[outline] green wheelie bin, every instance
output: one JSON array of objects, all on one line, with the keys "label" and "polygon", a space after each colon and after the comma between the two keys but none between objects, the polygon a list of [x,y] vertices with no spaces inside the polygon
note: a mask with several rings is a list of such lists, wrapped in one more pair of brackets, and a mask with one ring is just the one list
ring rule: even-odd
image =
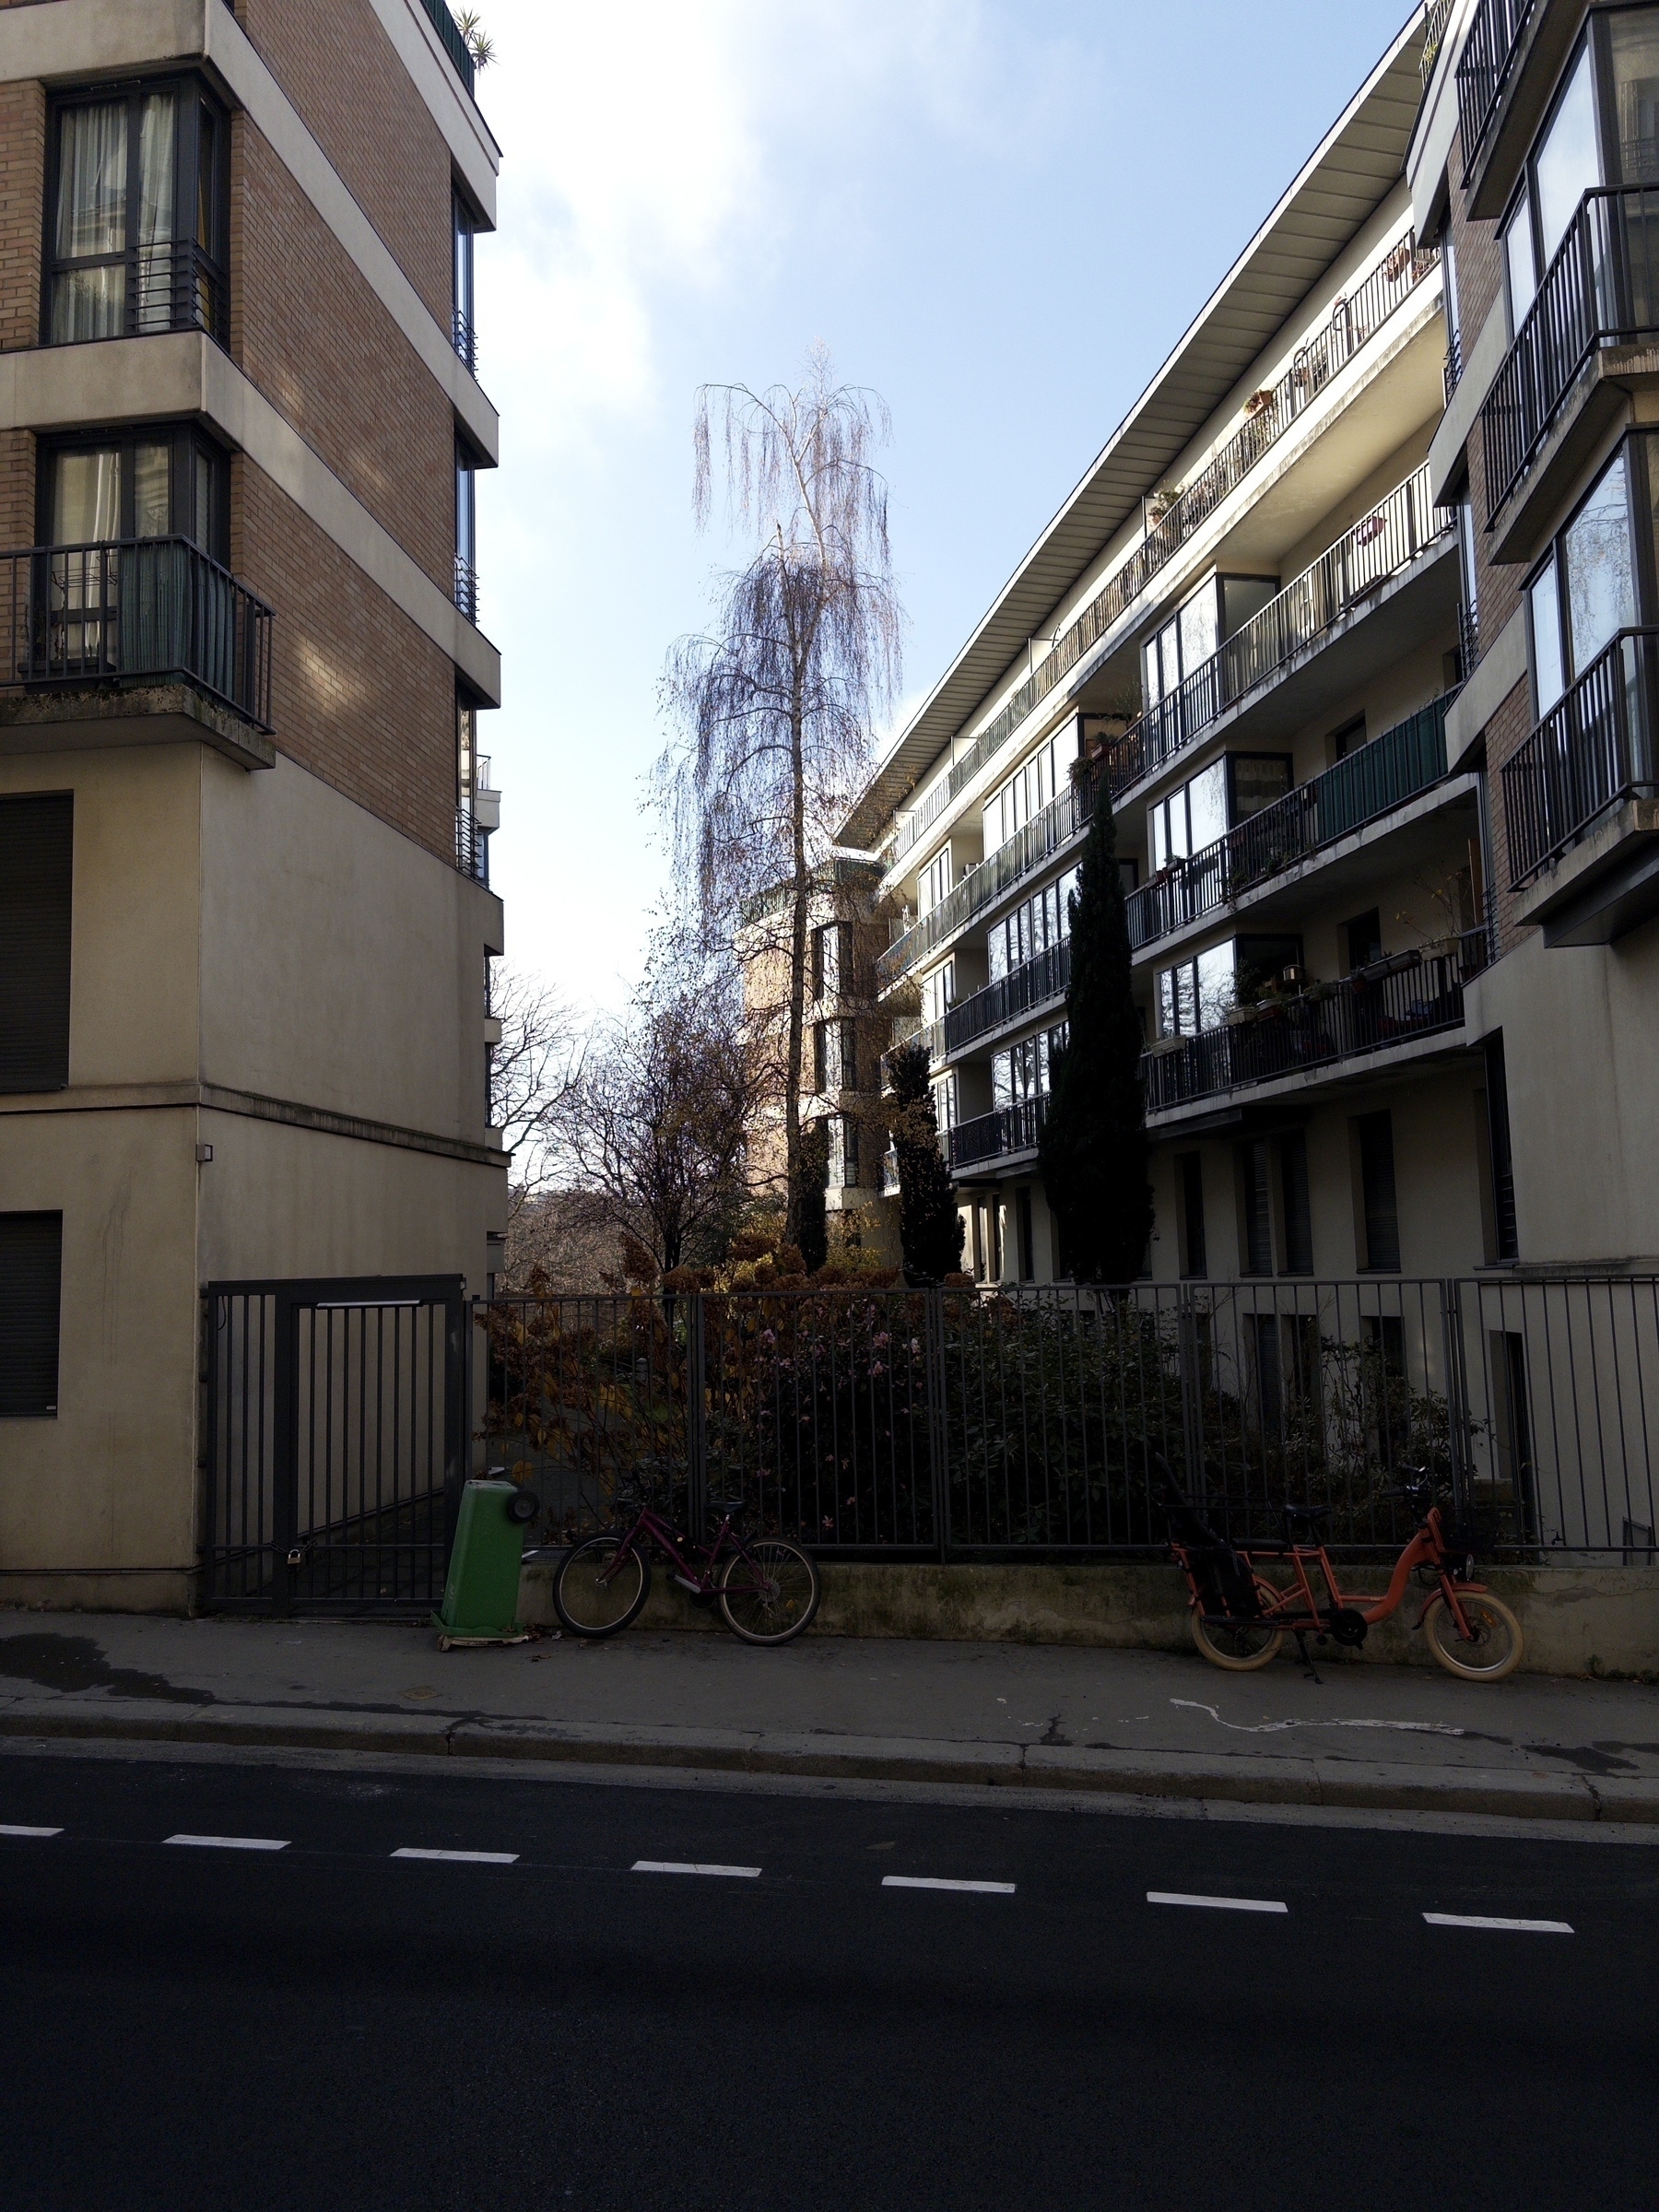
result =
[{"label": "green wheelie bin", "polygon": [[503,1471],[493,1469],[485,1477],[465,1483],[441,1609],[431,1618],[442,1651],[453,1646],[515,1642],[527,1640],[530,1632],[517,1618],[525,1530],[541,1511],[535,1494],[500,1477]]}]

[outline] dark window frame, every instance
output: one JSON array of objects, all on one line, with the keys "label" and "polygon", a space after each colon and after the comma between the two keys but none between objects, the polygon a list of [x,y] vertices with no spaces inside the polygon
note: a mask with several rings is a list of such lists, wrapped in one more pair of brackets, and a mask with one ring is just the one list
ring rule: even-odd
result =
[{"label": "dark window frame", "polygon": [[[39,442],[36,478],[36,544],[53,546],[56,462],[60,454],[120,449],[124,456],[121,524],[114,543],[135,540],[135,471],[131,457],[142,444],[163,443],[170,447],[170,531],[165,535],[182,537],[228,570],[230,551],[230,454],[194,423],[168,420],[41,438]],[[194,526],[195,468],[205,460],[216,472],[210,493],[210,544],[199,547]]]},{"label": "dark window frame", "polygon": [[[96,337],[54,339],[53,322],[57,278],[79,269],[122,264],[127,269],[122,333],[125,336],[201,328],[223,347],[228,343],[229,323],[230,116],[204,76],[194,72],[171,72],[154,76],[53,89],[48,103],[43,184],[40,343],[44,347],[100,342]],[[126,243],[114,253],[60,257],[55,251],[63,119],[74,110],[111,104],[119,100],[127,104]],[[175,132],[171,293],[166,318],[147,322],[141,310],[140,246],[137,237],[137,155],[141,104],[147,97],[169,90],[180,94]],[[201,170],[204,113],[212,118],[211,174],[203,192]],[[216,236],[206,242],[196,236],[204,206]]]},{"label": "dark window frame", "polygon": [[[63,1214],[59,1209],[0,1212],[0,1353],[6,1355],[0,1361],[0,1420],[57,1418],[60,1407],[62,1343]],[[31,1230],[36,1247],[51,1246],[51,1261],[43,1275],[51,1278],[53,1309],[50,1357],[45,1359],[45,1331],[32,1347],[26,1345],[27,1321],[20,1281],[9,1273],[16,1250],[27,1247]],[[26,1403],[27,1368],[17,1357],[19,1347],[40,1358],[38,1394]]]},{"label": "dark window frame", "polygon": [[1521,598],[1525,616],[1532,720],[1535,725],[1549,709],[1540,709],[1537,685],[1538,657],[1533,590],[1553,562],[1556,580],[1556,623],[1564,695],[1584,672],[1574,665],[1566,558],[1566,538],[1622,454],[1625,465],[1627,525],[1630,535],[1636,592],[1635,619],[1640,628],[1659,623],[1659,552],[1654,544],[1655,491],[1659,491],[1659,474],[1652,449],[1659,434],[1659,426],[1634,425],[1623,431],[1603,456],[1594,475],[1522,577]]}]

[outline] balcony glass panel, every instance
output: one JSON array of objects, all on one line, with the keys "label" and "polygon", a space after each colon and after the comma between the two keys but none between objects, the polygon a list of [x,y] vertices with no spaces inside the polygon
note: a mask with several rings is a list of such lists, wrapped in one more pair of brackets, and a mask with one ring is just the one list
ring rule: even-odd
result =
[{"label": "balcony glass panel", "polygon": [[1535,157],[1539,258],[1546,264],[1552,258],[1584,193],[1602,182],[1597,143],[1590,50],[1586,44],[1569,85],[1560,99]]},{"label": "balcony glass panel", "polygon": [[1629,503],[1629,471],[1625,453],[1621,451],[1565,532],[1563,540],[1572,666],[1582,671],[1618,630],[1636,625],[1636,591]]}]

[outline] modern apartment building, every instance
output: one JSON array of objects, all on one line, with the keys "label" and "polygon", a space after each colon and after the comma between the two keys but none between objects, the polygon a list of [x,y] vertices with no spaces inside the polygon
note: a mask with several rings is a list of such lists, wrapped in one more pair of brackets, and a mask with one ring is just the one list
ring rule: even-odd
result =
[{"label": "modern apartment building", "polygon": [[1095,806],[1112,804],[1142,1015],[1157,1223],[1147,1265],[1154,1279],[1452,1274],[1500,1259],[1513,1242],[1503,1049],[1479,997],[1494,949],[1491,839],[1481,762],[1460,732],[1473,537],[1439,456],[1448,334],[1439,208],[1415,206],[1405,171],[1423,99],[1425,19],[1418,13],[1374,70],[884,759],[842,833],[877,855],[897,924],[877,969],[898,1033],[919,1028],[933,1056],[940,1116],[980,1280],[1049,1280],[1065,1272],[1036,1169],[1051,1054],[1065,1036],[1069,888]]},{"label": "modern apartment building", "polygon": [[474,99],[472,60],[442,1],[17,0],[0,6],[0,1593],[9,1599],[178,1605],[190,1599],[201,1526],[203,1288],[226,1282],[443,1277],[481,1291],[505,1212],[504,1157],[488,1124],[488,961],[503,946],[486,857],[496,802],[477,751],[478,712],[500,700],[500,659],[478,626],[472,479],[497,458],[498,420],[477,379],[471,288],[473,236],[492,227],[498,150]]},{"label": "modern apartment building", "polygon": [[1655,771],[1659,604],[1653,524],[1659,502],[1659,7],[1573,5],[1568,0],[1462,0],[1434,10],[1438,48],[1406,163],[1415,220],[1445,241],[1449,325],[1448,404],[1428,455],[1432,497],[1456,505],[1470,554],[1465,587],[1476,636],[1468,682],[1448,716],[1448,761],[1480,777],[1488,807],[1494,959],[1470,997],[1495,1087],[1507,1093],[1509,1145],[1498,1224],[1500,1254],[1525,1266],[1653,1264],[1659,1248],[1659,771]]}]

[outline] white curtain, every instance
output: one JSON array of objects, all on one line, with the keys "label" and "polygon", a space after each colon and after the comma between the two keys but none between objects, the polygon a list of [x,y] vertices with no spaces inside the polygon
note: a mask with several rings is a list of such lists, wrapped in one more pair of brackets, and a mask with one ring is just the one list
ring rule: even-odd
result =
[{"label": "white curtain", "polygon": [[140,332],[169,329],[172,321],[173,241],[175,228],[175,158],[177,98],[170,92],[146,96],[140,111],[139,147],[137,326]]},{"label": "white curtain", "polygon": [[[124,253],[126,244],[127,108],[120,101],[67,110],[61,117],[55,249],[58,258],[74,259]],[[125,266],[120,263],[66,272],[54,280],[53,302],[53,341],[61,344],[122,334],[125,296]]]}]

